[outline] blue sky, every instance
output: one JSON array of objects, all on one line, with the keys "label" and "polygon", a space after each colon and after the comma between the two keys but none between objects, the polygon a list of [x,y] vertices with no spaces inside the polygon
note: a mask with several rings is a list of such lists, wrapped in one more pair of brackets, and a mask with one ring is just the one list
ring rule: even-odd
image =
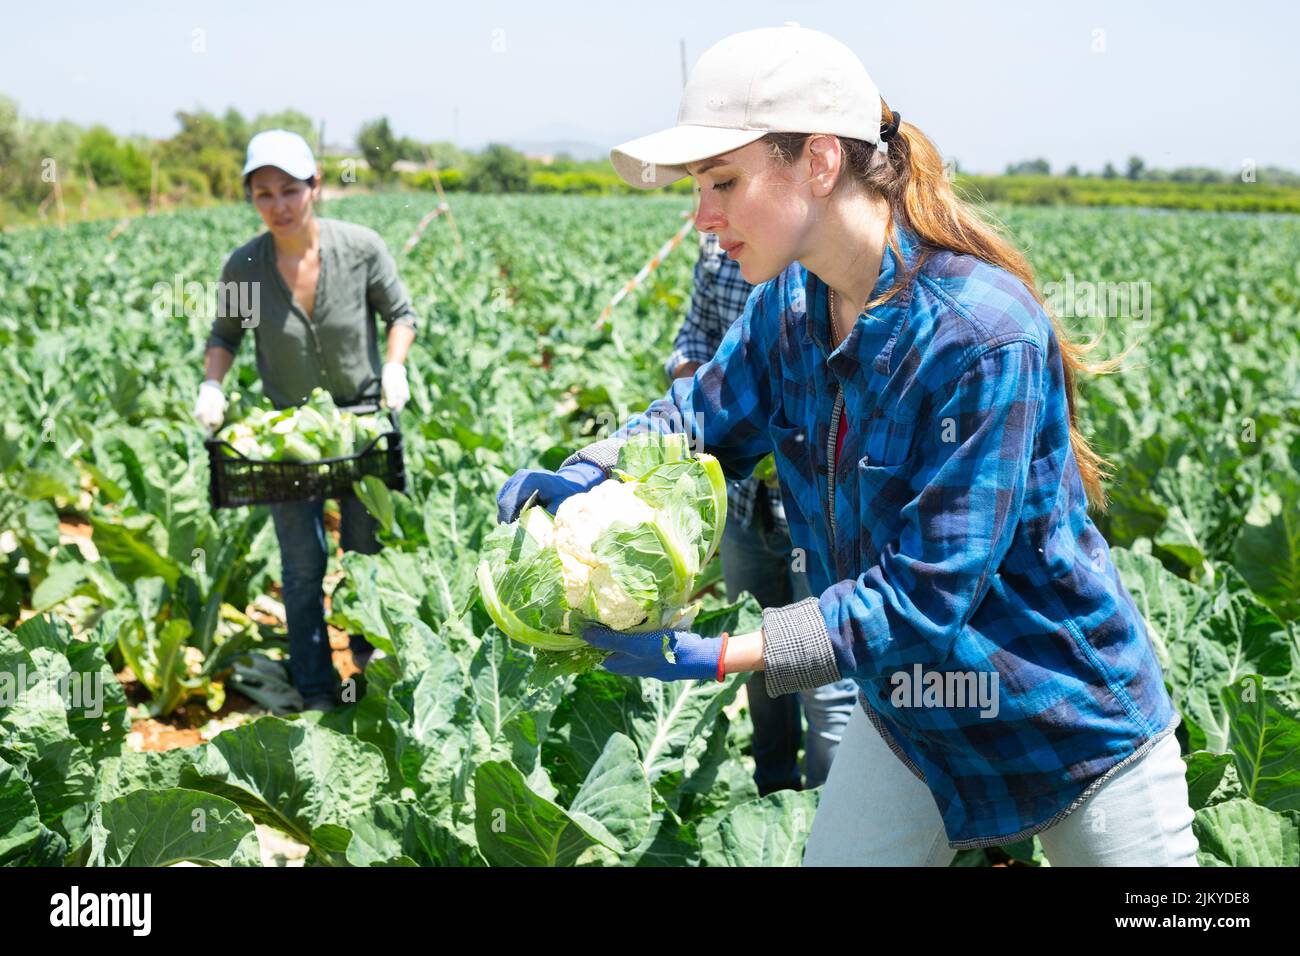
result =
[{"label": "blue sky", "polygon": [[326,122],[327,141],[349,141],[363,120],[386,113],[399,133],[422,139],[453,139],[471,148],[490,140],[579,139],[606,146],[674,123],[681,84],[679,42],[685,40],[689,64],[712,43],[731,32],[793,20],[837,36],[857,52],[889,101],[969,170],[1000,171],[1008,161],[1044,155],[1058,169],[1072,162],[1090,170],[1137,152],[1152,166],[1201,165],[1237,170],[1245,160],[1300,169],[1300,60],[1291,49],[1300,30],[1300,5],[1292,3],[1128,2],[881,3],[805,0],[801,2],[615,3],[526,2],[426,3],[377,0],[288,4],[274,1],[13,4],[4,14],[0,47],[0,92],[17,99],[22,115],[104,123],[119,133],[172,134],[176,109],[236,107],[248,115],[293,105]]}]

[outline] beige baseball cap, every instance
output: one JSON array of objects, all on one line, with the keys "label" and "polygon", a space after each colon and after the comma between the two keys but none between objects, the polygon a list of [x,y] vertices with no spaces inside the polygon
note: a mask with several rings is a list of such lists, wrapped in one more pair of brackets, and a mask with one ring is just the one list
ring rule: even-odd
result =
[{"label": "beige baseball cap", "polygon": [[611,161],[622,179],[636,188],[651,189],[666,186],[688,175],[686,165],[746,146],[770,132],[827,133],[873,143],[882,154],[888,147],[881,139],[881,99],[876,86],[858,57],[843,43],[826,34],[788,22],[781,27],[750,30],[729,36],[705,51],[689,75],[675,126],[622,144],[611,150]]}]

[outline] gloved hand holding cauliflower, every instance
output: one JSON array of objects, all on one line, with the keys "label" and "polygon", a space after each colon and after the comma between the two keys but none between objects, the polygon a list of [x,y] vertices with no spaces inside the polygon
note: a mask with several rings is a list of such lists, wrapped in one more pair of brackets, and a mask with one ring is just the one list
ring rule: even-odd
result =
[{"label": "gloved hand holding cauliflower", "polygon": [[[615,631],[647,634],[689,625],[699,608],[690,602],[697,576],[716,551],[725,521],[727,491],[719,463],[708,454],[690,458],[684,436],[643,436],[628,439],[612,479],[591,479],[589,490],[571,492],[560,501],[553,517],[541,503],[523,508],[516,521],[498,526],[485,540],[478,575],[479,592],[493,621],[509,636],[543,650],[571,654],[577,668],[589,666],[601,658],[581,636],[586,628],[600,624]],[[540,473],[519,473],[519,484]],[[504,499],[518,492],[507,483]]]}]

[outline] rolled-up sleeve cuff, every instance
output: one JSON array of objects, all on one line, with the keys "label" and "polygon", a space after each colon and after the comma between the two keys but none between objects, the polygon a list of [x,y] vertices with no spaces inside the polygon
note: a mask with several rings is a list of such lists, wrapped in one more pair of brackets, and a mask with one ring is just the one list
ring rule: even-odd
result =
[{"label": "rolled-up sleeve cuff", "polygon": [[626,439],[620,438],[609,438],[584,447],[568,457],[562,462],[561,467],[582,461],[597,465],[604,471],[607,479],[618,461],[620,448]]},{"label": "rolled-up sleeve cuff", "polygon": [[388,322],[388,327],[397,326],[406,326],[414,331],[417,327],[417,316],[412,312],[408,312],[397,315]]},{"label": "rolled-up sleeve cuff", "polygon": [[815,688],[839,680],[840,676],[818,598],[810,597],[797,603],[763,610],[763,653],[765,669],[765,685],[768,695],[773,698],[796,691]]},{"label": "rolled-up sleeve cuff", "polygon": [[215,333],[211,333],[208,338],[206,344],[206,348],[219,347],[225,349],[233,355],[238,355],[238,346]]}]

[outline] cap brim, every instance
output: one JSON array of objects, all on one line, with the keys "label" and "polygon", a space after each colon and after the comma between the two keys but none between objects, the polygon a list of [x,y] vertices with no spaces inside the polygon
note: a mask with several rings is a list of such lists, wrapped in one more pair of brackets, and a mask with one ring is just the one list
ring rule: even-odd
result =
[{"label": "cap brim", "polygon": [[610,153],[611,162],[622,179],[634,188],[649,189],[664,187],[689,175],[686,165],[735,150],[766,136],[769,130],[740,129],[685,125],[679,125],[614,147]]},{"label": "cap brim", "polygon": [[258,158],[246,162],[241,178],[245,178],[255,170],[268,166],[280,169],[293,178],[305,181],[316,175],[316,168],[300,166],[292,163],[283,163],[262,158]]}]

